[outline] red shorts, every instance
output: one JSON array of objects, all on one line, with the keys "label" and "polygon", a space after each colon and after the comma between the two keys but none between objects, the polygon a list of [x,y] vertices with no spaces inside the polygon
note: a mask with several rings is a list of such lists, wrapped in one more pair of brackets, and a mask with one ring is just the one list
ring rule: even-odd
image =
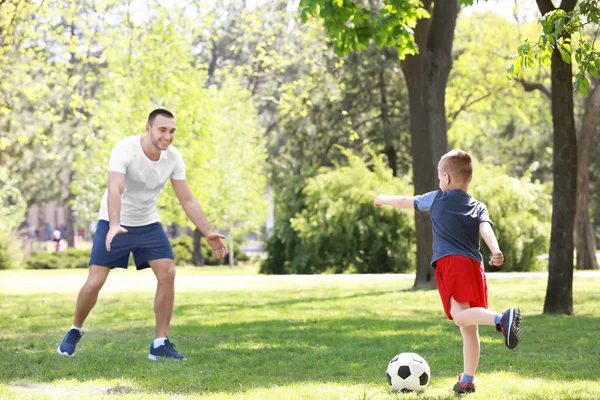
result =
[{"label": "red shorts", "polygon": [[469,303],[470,307],[488,307],[488,295],[487,284],[483,265],[479,262],[470,258],[459,255],[450,255],[437,260],[436,273],[435,272],[438,290],[442,301],[445,313],[450,320],[453,319],[450,312],[450,296],[459,303]]}]

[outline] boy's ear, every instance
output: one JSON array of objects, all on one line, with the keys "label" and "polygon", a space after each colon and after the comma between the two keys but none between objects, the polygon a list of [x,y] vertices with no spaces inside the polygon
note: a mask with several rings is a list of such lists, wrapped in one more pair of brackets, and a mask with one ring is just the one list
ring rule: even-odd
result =
[{"label": "boy's ear", "polygon": [[445,172],[444,175],[446,185],[449,185],[451,180],[451,177],[449,173]]}]

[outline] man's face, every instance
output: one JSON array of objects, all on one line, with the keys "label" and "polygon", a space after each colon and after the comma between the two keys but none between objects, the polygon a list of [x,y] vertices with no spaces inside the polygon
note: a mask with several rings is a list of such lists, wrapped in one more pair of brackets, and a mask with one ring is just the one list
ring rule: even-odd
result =
[{"label": "man's face", "polygon": [[162,151],[166,150],[173,140],[176,128],[175,127],[175,119],[163,115],[159,115],[154,118],[152,125],[148,124],[146,126],[146,131],[149,135],[153,146]]}]

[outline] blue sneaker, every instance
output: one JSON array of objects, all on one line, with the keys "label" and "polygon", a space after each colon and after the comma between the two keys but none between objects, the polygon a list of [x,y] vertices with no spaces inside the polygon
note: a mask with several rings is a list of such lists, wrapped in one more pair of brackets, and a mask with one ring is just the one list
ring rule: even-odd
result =
[{"label": "blue sneaker", "polygon": [[178,360],[186,360],[186,357],[176,351],[174,344],[170,342],[167,337],[163,345],[159,346],[158,348],[154,348],[154,343],[152,343],[150,347],[150,351],[148,357],[149,360],[155,361],[161,358],[170,358]]},{"label": "blue sneaker", "polygon": [[76,329],[71,329],[66,335],[61,343],[57,349],[58,353],[64,356],[73,356],[77,345],[84,333]]},{"label": "blue sneaker", "polygon": [[500,330],[505,338],[505,345],[510,349],[514,349],[518,344],[520,340],[520,327],[522,316],[519,308],[515,307],[506,310],[502,315],[499,325]]}]

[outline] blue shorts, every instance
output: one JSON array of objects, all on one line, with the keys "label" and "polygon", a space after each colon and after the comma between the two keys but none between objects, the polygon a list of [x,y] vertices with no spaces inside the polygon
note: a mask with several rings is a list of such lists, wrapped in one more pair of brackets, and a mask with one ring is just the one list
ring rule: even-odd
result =
[{"label": "blue shorts", "polygon": [[117,235],[113,240],[110,253],[106,249],[106,235],[109,229],[109,222],[105,220],[99,220],[96,231],[94,235],[91,257],[88,265],[95,265],[113,268],[127,268],[129,263],[129,257],[132,252],[137,270],[145,269],[149,267],[148,261],[163,259],[174,259],[172,248],[169,240],[160,222],[153,223],[148,225],[135,227],[123,226],[129,232]]}]

